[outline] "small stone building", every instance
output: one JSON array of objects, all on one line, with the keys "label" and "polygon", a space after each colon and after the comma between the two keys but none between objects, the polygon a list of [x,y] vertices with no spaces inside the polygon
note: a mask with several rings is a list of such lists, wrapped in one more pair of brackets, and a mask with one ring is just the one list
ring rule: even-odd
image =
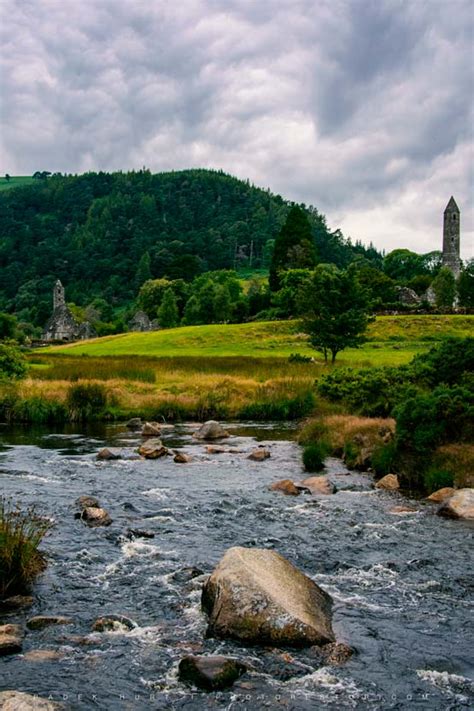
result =
[{"label": "small stone building", "polygon": [[43,329],[42,339],[45,341],[74,341],[93,337],[96,335],[90,324],[87,322],[80,324],[76,321],[65,301],[65,295],[64,288],[60,280],[57,280],[53,290],[53,313]]}]

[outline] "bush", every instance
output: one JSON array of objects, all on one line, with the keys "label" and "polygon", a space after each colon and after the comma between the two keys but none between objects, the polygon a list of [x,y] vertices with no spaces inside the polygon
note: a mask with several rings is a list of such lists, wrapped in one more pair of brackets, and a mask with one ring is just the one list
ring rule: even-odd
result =
[{"label": "bush", "polygon": [[444,470],[440,470],[434,467],[432,467],[424,474],[423,479],[425,489],[428,494],[445,487],[452,487],[454,482],[454,478],[452,473]]},{"label": "bush", "polygon": [[324,466],[324,460],[330,453],[330,446],[326,441],[322,440],[305,446],[302,457],[304,467],[307,472],[317,472],[322,470]]},{"label": "bush", "polygon": [[5,419],[12,421],[19,422],[40,424],[65,422],[68,418],[68,414],[65,406],[61,403],[50,400],[46,400],[40,397],[33,397],[24,399],[19,398],[11,405],[8,416]]},{"label": "bush", "polygon": [[312,358],[308,356],[301,355],[300,353],[294,353],[290,354],[289,359],[288,359],[290,363],[309,363],[313,362],[313,358]]},{"label": "bush", "polygon": [[392,471],[394,467],[395,455],[395,442],[389,442],[389,443],[375,448],[371,457],[371,465],[376,474],[380,476],[384,476]]},{"label": "bush", "polygon": [[267,399],[259,401],[258,400],[243,407],[239,413],[238,417],[245,420],[264,421],[275,421],[296,420],[309,414],[314,409],[314,398],[311,392],[302,395],[298,395],[292,398],[286,397],[280,397],[277,399]]},{"label": "bush", "polygon": [[5,380],[17,380],[22,378],[26,375],[27,369],[25,358],[19,349],[9,345],[4,344],[0,344],[0,381]]},{"label": "bush", "polygon": [[45,563],[43,555],[37,550],[42,539],[52,525],[49,521],[41,518],[36,514],[34,507],[29,508],[26,512],[21,512],[19,508],[11,508],[4,499],[0,497],[0,599],[11,595],[24,593],[36,575],[44,569]]},{"label": "bush", "polygon": [[331,373],[323,375],[318,382],[317,388],[320,394],[333,402],[344,402],[351,410],[365,416],[374,417],[386,417],[390,415],[394,406],[401,396],[405,373],[401,368],[377,368],[356,370],[346,367],[335,369]]},{"label": "bush", "polygon": [[103,385],[95,383],[83,383],[70,386],[67,396],[67,406],[71,420],[83,420],[100,419],[107,405],[107,390]]}]

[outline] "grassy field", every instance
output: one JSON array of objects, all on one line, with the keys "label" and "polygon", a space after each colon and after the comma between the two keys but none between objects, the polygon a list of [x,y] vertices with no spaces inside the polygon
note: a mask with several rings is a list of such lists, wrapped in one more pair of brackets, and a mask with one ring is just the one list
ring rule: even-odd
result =
[{"label": "grassy field", "polygon": [[[203,358],[243,357],[257,359],[279,358],[287,359],[292,352],[322,360],[322,356],[309,346],[306,335],[299,332],[295,321],[222,325],[211,325],[177,328],[148,333],[128,333],[43,349],[42,353],[60,354],[72,356],[86,355],[95,357],[110,356],[145,356],[159,358],[181,357]],[[416,353],[425,350],[443,337],[472,335],[474,331],[474,316],[452,315],[420,316],[380,316],[369,328],[367,343],[361,349],[349,349],[339,354],[337,363],[357,366],[396,365],[408,362]]]},{"label": "grassy field", "polygon": [[[172,329],[149,333],[132,333],[80,342],[68,345],[38,349],[29,355],[31,368],[28,378],[18,384],[13,394],[0,386],[0,415],[3,401],[4,418],[23,421],[51,421],[58,417],[67,419],[69,399],[74,388],[89,385],[98,385],[108,401],[104,417],[124,418],[137,415],[151,419],[232,419],[275,420],[298,419],[316,411],[321,414],[330,405],[316,396],[315,381],[332,367],[324,363],[321,355],[309,347],[305,335],[298,332],[297,322],[268,322],[233,325],[213,325]],[[448,335],[466,336],[473,333],[474,316],[398,316],[378,318],[371,326],[367,344],[361,349],[350,349],[341,353],[336,364],[367,367],[402,364]],[[314,362],[289,362],[292,352],[315,357]],[[338,407],[331,403],[328,414],[338,413]]]},{"label": "grassy field", "polygon": [[34,179],[30,176],[11,176],[9,181],[4,177],[0,177],[0,191],[6,190],[12,188],[30,184],[34,182]]}]

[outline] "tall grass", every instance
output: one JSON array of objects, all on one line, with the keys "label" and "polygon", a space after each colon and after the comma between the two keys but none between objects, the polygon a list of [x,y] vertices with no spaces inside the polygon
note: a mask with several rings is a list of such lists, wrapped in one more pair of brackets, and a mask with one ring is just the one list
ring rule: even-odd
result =
[{"label": "tall grass", "polygon": [[37,574],[45,568],[45,559],[38,549],[39,544],[52,525],[49,521],[39,517],[33,506],[23,512],[17,507],[12,507],[4,498],[0,498],[0,599],[11,595],[24,593],[27,589]]}]

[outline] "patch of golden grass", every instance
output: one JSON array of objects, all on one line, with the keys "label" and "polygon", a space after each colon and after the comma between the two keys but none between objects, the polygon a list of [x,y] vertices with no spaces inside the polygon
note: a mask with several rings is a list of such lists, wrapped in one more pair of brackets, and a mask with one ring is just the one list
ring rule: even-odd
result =
[{"label": "patch of golden grass", "polygon": [[324,439],[330,447],[333,452],[342,452],[347,444],[354,441],[359,436],[365,447],[373,448],[383,443],[383,438],[388,434],[395,432],[395,421],[391,418],[373,418],[342,414],[330,414],[325,416],[307,420],[300,433],[299,440],[302,444],[309,444]]}]

